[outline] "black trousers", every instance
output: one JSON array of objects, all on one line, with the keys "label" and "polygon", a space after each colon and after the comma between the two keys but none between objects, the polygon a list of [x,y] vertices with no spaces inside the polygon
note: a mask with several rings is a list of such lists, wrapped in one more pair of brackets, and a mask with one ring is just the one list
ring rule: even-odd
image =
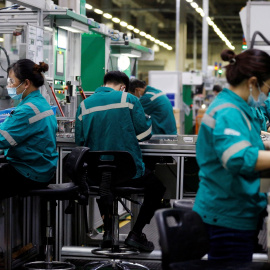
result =
[{"label": "black trousers", "polygon": [[21,194],[26,193],[28,190],[33,189],[45,188],[49,183],[48,182],[44,183],[34,181],[27,178],[20,174],[13,166],[8,163],[0,163],[0,174],[2,182],[0,190],[0,200]]},{"label": "black trousers", "polygon": [[[125,187],[144,188],[145,190],[143,203],[140,209],[136,222],[138,222],[145,225],[150,223],[151,220],[154,215],[155,211],[161,207],[161,201],[163,197],[166,190],[164,186],[154,174],[150,170],[146,169],[144,176],[136,179],[132,179],[122,183],[116,186]],[[110,196],[100,197],[97,201],[99,208],[101,216],[107,217],[112,214],[113,210],[113,198]]]}]

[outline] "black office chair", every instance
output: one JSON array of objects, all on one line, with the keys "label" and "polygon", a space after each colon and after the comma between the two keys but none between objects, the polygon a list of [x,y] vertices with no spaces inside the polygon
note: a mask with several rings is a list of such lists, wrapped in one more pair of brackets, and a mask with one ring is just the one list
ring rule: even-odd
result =
[{"label": "black office chair", "polygon": [[[53,261],[53,245],[52,247],[53,230],[51,222],[51,209],[56,206],[56,201],[58,200],[62,201],[67,200],[72,204],[76,201],[78,204],[86,206],[88,203],[89,189],[86,180],[83,176],[84,175],[83,160],[85,154],[90,149],[86,147],[76,147],[71,153],[68,157],[66,161],[66,165],[74,174],[72,178],[73,181],[69,183],[59,184],[52,184],[44,189],[40,189],[32,190],[24,194],[20,194],[23,196],[38,196],[47,201],[47,211],[46,240],[45,257],[45,261],[30,262],[23,265],[24,269],[63,269],[68,270],[75,269],[74,265],[68,262]],[[66,208],[66,214],[68,211]]]},{"label": "black office chair", "polygon": [[209,246],[209,241],[207,232],[204,224],[200,216],[195,211],[189,211],[185,212],[177,208],[165,209],[157,210],[155,214],[159,235],[159,241],[162,253],[162,269],[167,270],[175,269],[173,267],[174,263],[193,260],[199,260],[208,252]]},{"label": "black office chair", "polygon": [[[138,254],[137,250],[128,248],[124,246],[122,248],[119,244],[119,226],[118,201],[122,204],[126,211],[133,215],[128,208],[127,208],[122,199],[126,199],[136,203],[138,203],[129,197],[133,194],[143,194],[144,190],[143,188],[122,187],[117,187],[117,185],[132,178],[136,173],[136,165],[130,153],[123,151],[89,151],[84,155],[84,167],[87,168],[87,172],[88,178],[94,179],[98,185],[89,186],[90,192],[97,192],[98,196],[113,196],[112,239],[112,248],[103,248],[94,249],[91,253],[98,255],[104,255],[110,258],[110,261],[100,261],[90,262],[84,266],[84,269],[104,269],[110,267],[114,269],[129,269],[129,267],[139,269],[149,269],[145,266],[140,264],[119,260],[124,256]],[[71,176],[72,178],[72,172],[70,170]]]}]

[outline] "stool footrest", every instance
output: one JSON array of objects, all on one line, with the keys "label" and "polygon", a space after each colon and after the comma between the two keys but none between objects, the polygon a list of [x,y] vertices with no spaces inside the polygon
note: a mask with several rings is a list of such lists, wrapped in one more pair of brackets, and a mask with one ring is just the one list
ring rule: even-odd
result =
[{"label": "stool footrest", "polygon": [[119,250],[117,251],[113,251],[112,248],[95,249],[91,252],[96,255],[102,255],[113,258],[119,258],[123,256],[132,255],[138,255],[139,253],[139,251],[135,249],[133,249],[126,247],[119,247]]}]

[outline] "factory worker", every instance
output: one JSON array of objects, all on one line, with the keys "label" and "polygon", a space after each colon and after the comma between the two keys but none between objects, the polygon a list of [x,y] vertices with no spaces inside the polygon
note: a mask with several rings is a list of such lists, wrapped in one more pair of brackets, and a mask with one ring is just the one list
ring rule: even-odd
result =
[{"label": "factory worker", "polygon": [[0,198],[9,197],[30,189],[40,188],[44,188],[54,176],[57,164],[58,156],[56,149],[56,139],[57,123],[56,118],[50,106],[46,100],[41,94],[39,89],[44,83],[44,79],[42,72],[48,71],[48,65],[42,62],[39,65],[28,59],[22,59],[12,64],[8,69],[8,81],[7,90],[10,97],[15,100],[21,101],[0,126],[0,149],[4,149],[5,157],[9,166],[0,166],[0,173],[3,183],[0,189]]},{"label": "factory worker", "polygon": [[270,154],[268,142],[263,142],[260,137],[260,124],[255,118],[250,108],[250,100],[254,97],[256,101],[259,94],[268,95],[270,82],[270,56],[264,52],[253,48],[236,55],[231,50],[224,50],[221,55],[222,60],[230,62],[226,67],[226,77],[230,88],[224,88],[210,105],[203,117],[196,146],[196,157],[200,169],[199,174],[200,182],[193,209],[200,215],[206,226],[210,240],[209,260],[244,261],[252,261],[260,215],[265,210],[267,203],[267,195],[260,192],[260,172],[270,168]]},{"label": "factory worker", "polygon": [[171,103],[166,95],[162,91],[145,84],[146,82],[136,79],[130,79],[130,87],[129,92],[138,97],[146,114],[150,116],[152,120],[152,134],[165,134],[172,135],[177,134],[177,130],[176,123]]},{"label": "factory worker", "polygon": [[[160,206],[161,200],[165,192],[165,188],[162,184],[151,172],[146,169],[142,159],[142,155],[138,141],[143,141],[151,138],[151,120],[146,118],[142,107],[138,99],[132,95],[124,91],[128,91],[129,83],[129,79],[125,73],[118,71],[110,71],[104,77],[104,86],[96,89],[95,93],[83,101],[80,105],[77,111],[75,127],[75,140],[77,145],[82,146],[88,146],[91,150],[102,151],[110,150],[113,151],[128,151],[133,157],[136,164],[136,173],[135,177],[121,184],[121,186],[138,187],[145,187],[144,201],[134,226],[125,241],[126,245],[140,249],[142,251],[151,252],[154,248],[153,242],[147,240],[143,230],[144,226],[149,223],[155,212]],[[104,222],[104,233],[103,237],[102,248],[111,246],[112,242],[112,201],[102,196],[97,201],[99,206],[100,212]]]}]

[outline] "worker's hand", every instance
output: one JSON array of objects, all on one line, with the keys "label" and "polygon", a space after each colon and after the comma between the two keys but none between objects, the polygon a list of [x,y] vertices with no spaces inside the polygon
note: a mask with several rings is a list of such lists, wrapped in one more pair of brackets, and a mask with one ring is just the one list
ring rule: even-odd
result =
[{"label": "worker's hand", "polygon": [[270,141],[263,141],[264,145],[266,150],[270,150]]}]

